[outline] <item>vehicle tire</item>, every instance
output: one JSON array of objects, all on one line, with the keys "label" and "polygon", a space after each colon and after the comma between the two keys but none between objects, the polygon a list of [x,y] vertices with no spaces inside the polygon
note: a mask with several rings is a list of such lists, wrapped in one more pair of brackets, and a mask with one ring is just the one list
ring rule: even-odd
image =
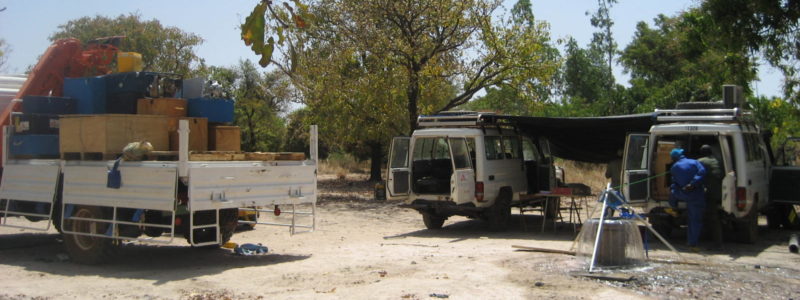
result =
[{"label": "vehicle tire", "polygon": [[235,231],[238,224],[238,211],[237,207],[232,209],[224,209],[219,211],[219,222],[221,238],[220,241],[220,245],[227,243],[232,237]]},{"label": "vehicle tire", "polygon": [[792,229],[794,225],[790,219],[790,216],[793,212],[794,208],[792,205],[784,204],[774,204],[773,206],[766,215],[768,227],[771,229],[779,229],[782,225],[784,229]]},{"label": "vehicle tire", "polygon": [[[116,255],[119,243],[116,239],[72,234],[63,234],[65,248],[74,262],[85,264],[98,264],[106,262],[111,259]],[[104,235],[111,224],[92,221],[76,220],[65,220],[65,226],[69,231],[78,232],[86,232],[94,234]],[[106,215],[101,208],[94,206],[76,206],[72,216],[82,218],[103,219]]]},{"label": "vehicle tire", "polygon": [[740,235],[744,243],[752,244],[757,242],[758,238],[758,233],[759,229],[758,224],[758,212],[755,203],[752,208],[750,213],[746,216],[740,227]]},{"label": "vehicle tire", "polygon": [[504,231],[508,229],[511,216],[511,206],[512,194],[509,189],[504,188],[500,190],[494,204],[489,209],[488,221],[490,229],[494,231]]},{"label": "vehicle tire", "polygon": [[423,220],[424,223],[427,229],[432,230],[441,229],[447,217],[439,215],[434,213],[426,212],[421,212]]},{"label": "vehicle tire", "polygon": [[668,217],[651,217],[650,222],[653,229],[660,234],[663,238],[668,239],[670,238],[674,227],[675,227],[673,221]]}]

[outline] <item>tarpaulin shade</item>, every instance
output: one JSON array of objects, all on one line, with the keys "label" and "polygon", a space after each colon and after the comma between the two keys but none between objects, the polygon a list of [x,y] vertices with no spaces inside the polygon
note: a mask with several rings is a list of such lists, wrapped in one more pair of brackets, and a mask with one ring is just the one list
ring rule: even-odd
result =
[{"label": "tarpaulin shade", "polygon": [[600,117],[570,118],[540,117],[512,116],[502,115],[484,116],[498,120],[506,120],[518,128],[523,134],[533,137],[544,137],[550,141],[551,151],[554,156],[570,160],[598,163],[605,163],[616,158],[616,151],[624,147],[626,137],[628,133],[647,133],[655,121],[652,113],[627,115]]}]

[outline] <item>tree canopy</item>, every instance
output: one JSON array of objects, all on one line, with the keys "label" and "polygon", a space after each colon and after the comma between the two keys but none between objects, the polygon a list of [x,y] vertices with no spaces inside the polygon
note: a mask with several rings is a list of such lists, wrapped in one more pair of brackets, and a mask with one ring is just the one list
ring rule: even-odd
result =
[{"label": "tree canopy", "polygon": [[103,16],[85,17],[72,20],[58,26],[58,30],[48,38],[52,41],[65,38],[75,38],[84,42],[103,37],[114,36],[125,36],[121,46],[121,51],[130,51],[142,54],[144,71],[166,72],[189,76],[194,69],[203,64],[203,60],[195,54],[195,48],[203,43],[203,38],[193,33],[189,33],[175,27],[164,26],[157,20],[142,20],[140,14],[133,14],[120,15],[115,18],[111,18]]}]

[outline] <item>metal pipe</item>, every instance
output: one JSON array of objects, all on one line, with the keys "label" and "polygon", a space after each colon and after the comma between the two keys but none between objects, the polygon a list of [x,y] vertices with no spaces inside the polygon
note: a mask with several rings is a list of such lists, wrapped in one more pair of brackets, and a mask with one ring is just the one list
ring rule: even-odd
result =
[{"label": "metal pipe", "polygon": [[795,233],[790,235],[789,244],[789,249],[791,253],[798,253],[800,249],[800,245],[798,242],[798,234]]},{"label": "metal pipe", "polygon": [[610,190],[610,182],[603,194],[602,208],[596,235],[592,256],[590,263],[589,272],[592,272],[594,268],[597,253],[603,225],[605,217],[605,211],[607,206],[607,202],[608,194]]}]

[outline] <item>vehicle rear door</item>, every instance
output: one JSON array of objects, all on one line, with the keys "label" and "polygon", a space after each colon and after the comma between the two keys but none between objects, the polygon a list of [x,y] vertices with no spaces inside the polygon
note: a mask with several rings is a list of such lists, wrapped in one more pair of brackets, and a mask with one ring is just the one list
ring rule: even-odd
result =
[{"label": "vehicle rear door", "polygon": [[388,196],[391,197],[407,196],[409,191],[410,181],[409,157],[410,151],[410,137],[394,137],[390,151],[389,164],[387,168],[387,184]]},{"label": "vehicle rear door", "polygon": [[457,137],[457,138],[452,137],[448,139],[451,153],[453,168],[453,172],[450,185],[451,189],[451,197],[456,204],[471,203],[475,198],[475,176],[474,169],[472,165],[466,138]]},{"label": "vehicle rear door", "polygon": [[623,193],[629,202],[643,202],[647,200],[649,196],[649,184],[650,165],[649,161],[650,155],[650,135],[635,133],[627,136],[623,158],[623,174],[622,179]]},{"label": "vehicle rear door", "polygon": [[771,170],[771,179],[769,185],[769,195],[772,203],[776,203],[795,204],[800,205],[800,179],[800,138],[789,138],[784,145],[779,148],[776,154],[776,161]]},{"label": "vehicle rear door", "polygon": [[724,211],[731,213],[737,213],[735,206],[736,198],[736,181],[735,156],[732,150],[733,144],[729,141],[732,141],[729,136],[720,136],[719,141],[722,160],[721,162],[724,167],[724,171],[725,173],[722,181],[721,192],[721,205]]}]

